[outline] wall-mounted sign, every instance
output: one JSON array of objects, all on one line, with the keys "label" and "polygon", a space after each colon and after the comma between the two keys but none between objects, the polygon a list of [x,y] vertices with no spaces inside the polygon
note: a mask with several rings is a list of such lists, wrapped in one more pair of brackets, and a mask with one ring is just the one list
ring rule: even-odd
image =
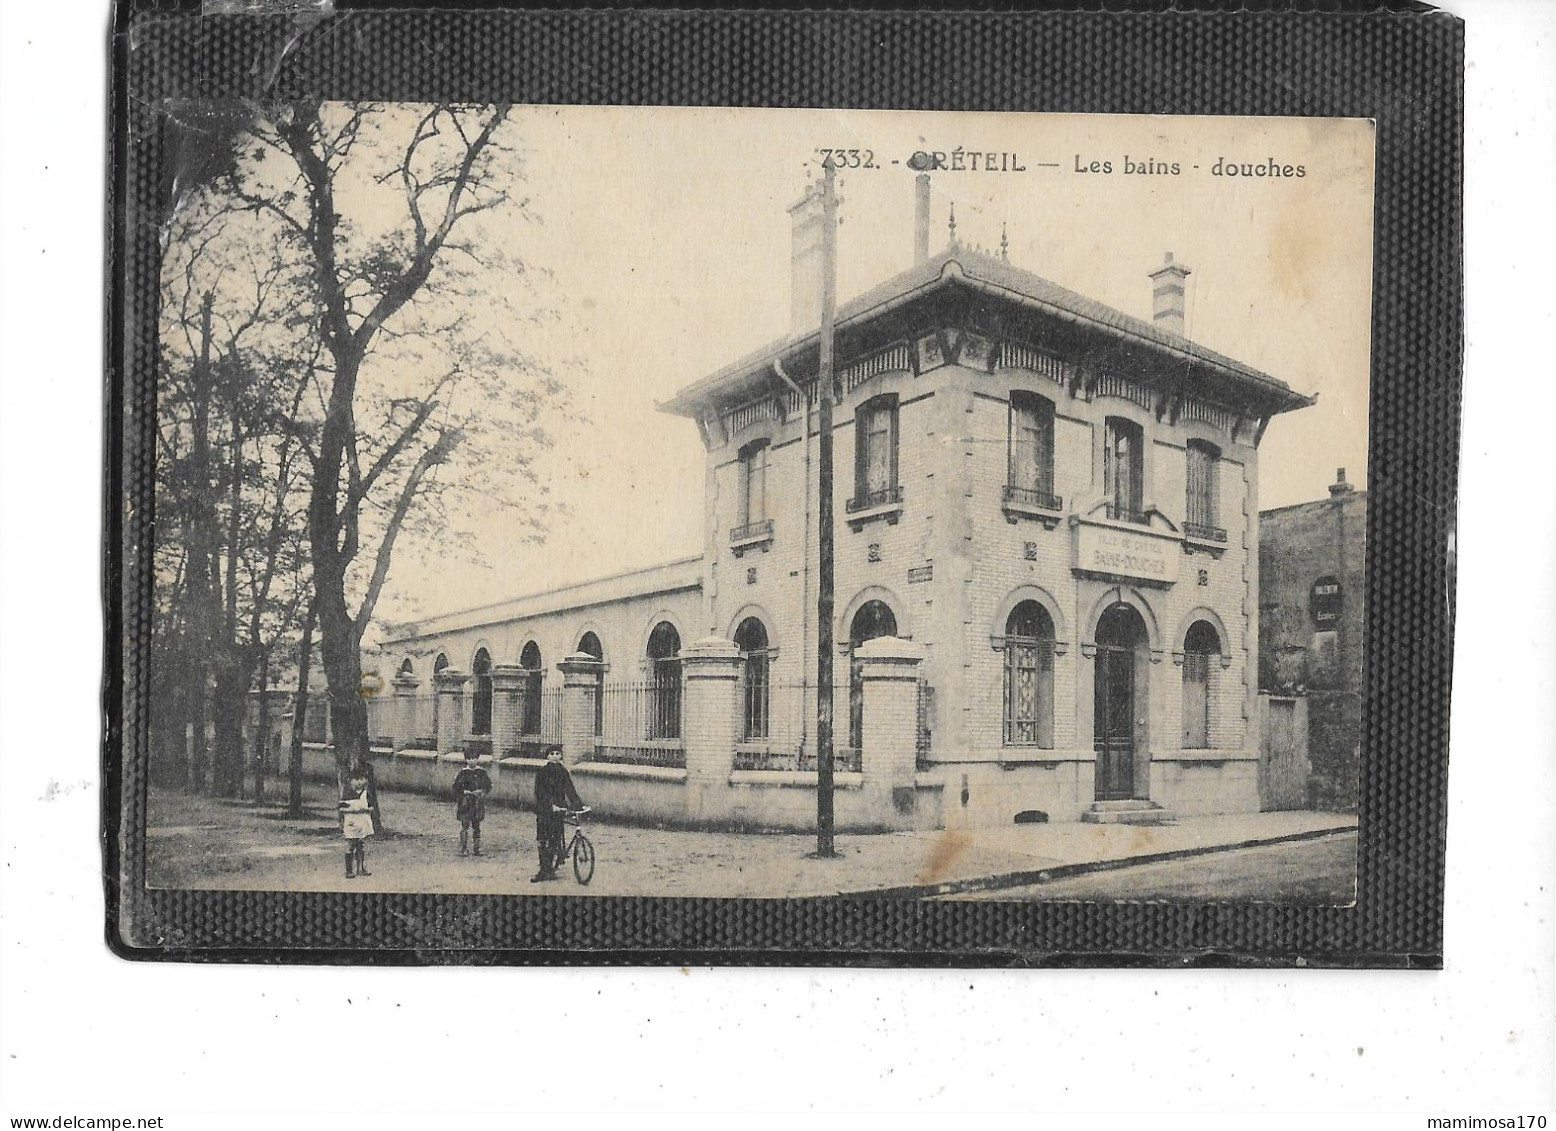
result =
[{"label": "wall-mounted sign", "polygon": [[1314,581],[1310,591],[1309,606],[1310,616],[1316,629],[1326,631],[1336,630],[1343,608],[1343,589],[1338,579],[1334,576],[1326,575]]},{"label": "wall-mounted sign", "polygon": [[1177,539],[1151,533],[1142,528],[1138,531],[1122,529],[1117,526],[1080,522],[1075,525],[1075,571],[1165,585],[1174,584],[1178,578],[1179,564],[1182,557],[1181,542]]}]

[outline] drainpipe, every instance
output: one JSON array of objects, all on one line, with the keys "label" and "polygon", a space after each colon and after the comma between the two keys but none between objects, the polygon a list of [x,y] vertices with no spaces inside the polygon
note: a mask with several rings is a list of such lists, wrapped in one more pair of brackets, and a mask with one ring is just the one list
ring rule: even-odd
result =
[{"label": "drainpipe", "polygon": [[[798,396],[802,415],[802,432],[804,517],[802,527],[802,549],[801,594],[802,628],[800,659],[801,684],[806,684],[809,671],[810,593],[810,543],[812,512],[810,489],[811,479],[811,409],[808,397],[786,371],[780,356],[773,361],[773,372]],[[801,743],[808,743],[809,709],[804,702],[802,693],[800,706],[801,714]]]}]

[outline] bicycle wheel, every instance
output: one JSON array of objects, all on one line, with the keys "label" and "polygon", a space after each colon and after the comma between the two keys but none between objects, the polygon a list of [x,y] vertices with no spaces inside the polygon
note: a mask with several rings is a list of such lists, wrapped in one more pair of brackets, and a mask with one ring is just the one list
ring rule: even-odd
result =
[{"label": "bicycle wheel", "polygon": [[588,885],[592,879],[595,869],[595,852],[589,839],[580,832],[574,837],[572,856],[573,869],[579,885]]}]

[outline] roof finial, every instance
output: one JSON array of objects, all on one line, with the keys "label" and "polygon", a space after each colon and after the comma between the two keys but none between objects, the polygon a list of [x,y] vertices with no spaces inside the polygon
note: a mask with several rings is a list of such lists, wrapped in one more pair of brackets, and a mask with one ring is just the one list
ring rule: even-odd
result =
[{"label": "roof finial", "polygon": [[1000,244],[1000,256],[1002,260],[1008,263],[1009,259],[1008,249],[1009,247],[1008,234],[1006,222],[1002,221],[1002,232]]},{"label": "roof finial", "polygon": [[955,215],[954,202],[950,204],[949,226],[949,242],[952,247],[957,246],[958,242],[956,232],[956,220]]}]

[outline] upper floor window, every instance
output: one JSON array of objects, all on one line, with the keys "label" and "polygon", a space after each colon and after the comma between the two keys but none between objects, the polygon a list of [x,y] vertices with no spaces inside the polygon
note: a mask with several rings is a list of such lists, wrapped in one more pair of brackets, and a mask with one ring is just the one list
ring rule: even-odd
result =
[{"label": "upper floor window", "polygon": [[855,489],[854,510],[901,501],[898,479],[898,405],[896,395],[887,395],[875,398],[861,405],[856,413]]},{"label": "upper floor window", "polygon": [[1144,443],[1143,430],[1139,424],[1122,417],[1107,417],[1105,427],[1103,462],[1104,491],[1108,517],[1115,520],[1143,524],[1148,521],[1143,512],[1143,475]]},{"label": "upper floor window", "polygon": [[1216,541],[1226,541],[1226,532],[1218,523],[1218,469],[1220,452],[1213,445],[1197,440],[1190,440],[1187,446],[1186,474],[1185,533],[1190,537]]},{"label": "upper floor window", "polygon": [[1059,509],[1063,504],[1054,494],[1054,407],[1051,401],[1026,391],[1014,391],[1011,396],[1009,420],[1009,462],[1007,499],[1053,510]]},{"label": "upper floor window", "polygon": [[740,452],[739,465],[741,481],[741,525],[756,523],[767,517],[766,502],[767,471],[769,447],[767,440],[760,440],[747,445]]}]

